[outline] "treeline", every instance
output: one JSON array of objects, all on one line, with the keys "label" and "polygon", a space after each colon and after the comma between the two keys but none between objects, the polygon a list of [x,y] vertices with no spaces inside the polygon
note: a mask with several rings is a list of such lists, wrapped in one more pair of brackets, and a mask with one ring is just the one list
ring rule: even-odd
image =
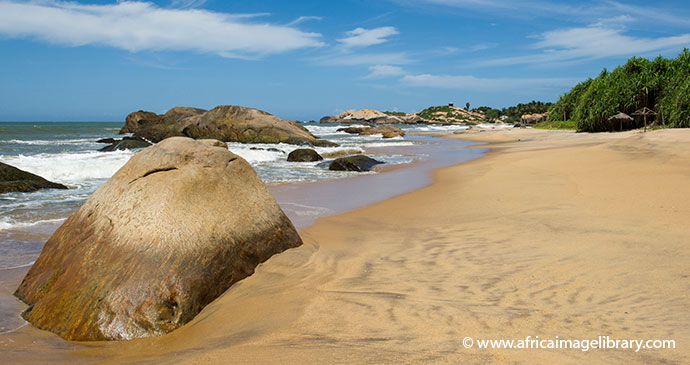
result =
[{"label": "treeline", "polygon": [[646,107],[655,111],[660,121],[662,110],[665,123],[670,127],[690,127],[690,52],[685,48],[676,59],[668,59],[661,57],[651,60],[635,57],[629,59],[625,65],[618,67],[610,72],[605,69],[596,78],[587,80],[577,85],[570,91],[562,96],[549,110],[548,121],[572,120],[576,122],[579,131],[609,131],[618,130],[619,124],[607,121],[612,116],[621,112],[631,115],[637,110]]},{"label": "treeline", "polygon": [[519,104],[505,108],[500,109],[496,109],[486,106],[479,107],[474,109],[483,113],[488,121],[493,121],[498,120],[501,116],[505,116],[508,118],[504,122],[511,123],[519,122],[522,115],[527,114],[537,114],[546,113],[554,105],[549,102],[545,103],[540,101],[534,101],[534,100],[526,104]]}]

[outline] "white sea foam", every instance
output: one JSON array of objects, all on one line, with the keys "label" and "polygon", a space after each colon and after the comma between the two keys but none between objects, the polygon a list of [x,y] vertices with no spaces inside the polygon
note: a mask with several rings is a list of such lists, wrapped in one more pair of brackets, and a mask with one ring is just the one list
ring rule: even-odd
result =
[{"label": "white sea foam", "polygon": [[338,132],[337,129],[351,127],[368,127],[360,124],[353,124],[343,125],[337,124],[339,125],[306,125],[307,130],[316,136],[326,136],[339,135],[337,134],[344,135],[349,135],[345,132]]},{"label": "white sea foam", "polygon": [[32,221],[26,222],[28,221],[18,222],[9,218],[4,217],[0,219],[0,230],[23,228],[35,226],[42,224],[55,223],[63,222],[67,218],[48,219],[44,220]]},{"label": "white sea foam", "polygon": [[124,165],[135,152],[131,151],[95,152],[66,153],[26,155],[6,156],[2,158],[3,162],[53,181],[68,184],[79,184],[85,180],[110,178],[116,171]]},{"label": "white sea foam", "polygon": [[56,145],[69,145],[89,143],[97,143],[92,139],[68,139],[62,140],[58,139],[54,140],[24,140],[10,139],[12,140],[0,141],[0,142],[9,143],[28,145],[45,145],[49,146]]}]

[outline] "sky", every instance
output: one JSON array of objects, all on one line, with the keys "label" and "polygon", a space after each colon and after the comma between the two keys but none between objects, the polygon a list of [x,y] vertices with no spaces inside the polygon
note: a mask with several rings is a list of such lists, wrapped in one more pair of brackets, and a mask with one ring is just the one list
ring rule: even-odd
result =
[{"label": "sky", "polygon": [[148,1],[14,1],[0,0],[0,121],[123,121],[128,113],[140,109],[161,113],[175,106],[191,106],[209,109],[222,103],[257,108],[286,119],[310,120],[352,109],[371,108],[381,110],[416,112],[430,106],[453,102],[457,105],[504,107],[533,100],[554,101],[579,82],[624,63],[629,57],[674,57],[684,48],[690,48],[690,4],[686,0],[672,1],[595,0],[573,1],[519,0],[414,0],[264,1],[176,0]]}]

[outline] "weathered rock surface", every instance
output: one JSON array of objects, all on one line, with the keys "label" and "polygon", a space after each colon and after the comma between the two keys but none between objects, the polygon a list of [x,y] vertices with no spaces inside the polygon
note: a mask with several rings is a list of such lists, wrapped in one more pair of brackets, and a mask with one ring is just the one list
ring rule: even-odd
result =
[{"label": "weathered rock surface", "polygon": [[315,151],[316,150],[311,149],[296,149],[288,154],[287,161],[292,162],[311,162],[320,161],[324,158]]},{"label": "weathered rock surface", "polygon": [[154,113],[146,111],[141,110],[131,113],[127,116],[125,124],[119,133],[122,134],[129,133],[133,133],[138,130],[147,127],[163,123],[163,117]]},{"label": "weathered rock surface", "polygon": [[0,162],[0,193],[15,192],[31,192],[43,189],[68,189],[67,187],[61,184],[49,181],[39,176],[6,164]]},{"label": "weathered rock surface", "polygon": [[212,138],[227,142],[256,143],[285,143],[303,145],[326,146],[338,146],[335,143],[317,138],[298,123],[282,119],[268,113],[256,109],[230,105],[220,105],[208,111],[202,109],[183,107],[173,108],[164,115],[157,115],[153,113],[141,111],[131,113],[128,117],[121,133],[133,133],[135,137],[147,140],[156,143],[164,139],[175,136],[185,136],[193,138]]},{"label": "weathered rock surface", "polygon": [[427,122],[416,114],[395,115],[391,115],[372,109],[362,109],[357,111],[349,110],[344,112],[336,116],[326,116],[320,119],[320,123],[361,124],[413,124]]},{"label": "weathered rock surface", "polygon": [[135,149],[139,148],[143,148],[147,147],[152,144],[139,138],[133,137],[125,137],[121,140],[115,140],[108,146],[99,149],[99,151],[104,152],[109,152],[119,150]]},{"label": "weathered rock surface", "polygon": [[302,243],[295,229],[246,160],[228,151],[225,143],[215,140],[193,140],[189,138],[175,137],[167,139],[136,154],[86,201],[47,241],[40,255],[14,294],[30,306],[22,316],[36,327],[54,332],[68,340],[116,340],[160,335],[176,329],[191,320],[199,311],[229,288],[234,283],[252,274],[257,265],[277,253]]},{"label": "weathered rock surface", "polygon": [[220,140],[247,143],[285,143],[303,145],[326,146],[336,146],[334,143],[314,137],[308,130],[297,123],[292,121],[281,119],[271,114],[256,109],[230,105],[223,105],[215,108],[203,114],[190,118],[188,126],[183,129],[183,135],[194,138],[215,138]]},{"label": "weathered rock surface", "polygon": [[347,157],[339,158],[332,161],[329,167],[329,170],[342,171],[356,171],[360,172],[369,171],[377,164],[382,164],[385,162],[378,161],[367,156],[363,155],[356,155]]}]

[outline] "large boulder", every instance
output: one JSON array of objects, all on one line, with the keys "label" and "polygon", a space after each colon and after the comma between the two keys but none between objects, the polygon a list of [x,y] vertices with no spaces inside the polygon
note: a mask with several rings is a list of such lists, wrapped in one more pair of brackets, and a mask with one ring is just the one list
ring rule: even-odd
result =
[{"label": "large boulder", "polygon": [[287,161],[292,162],[311,162],[320,161],[324,158],[315,151],[316,150],[311,149],[296,149],[288,154]]},{"label": "large boulder", "polygon": [[203,114],[189,118],[189,125],[182,130],[185,135],[194,138],[213,138],[229,142],[254,143],[285,143],[303,145],[326,146],[337,146],[334,143],[316,138],[307,129],[295,122],[282,119],[260,110],[232,105],[221,105]]},{"label": "large boulder", "polygon": [[174,136],[136,154],[86,201],[47,241],[40,255],[14,294],[30,306],[23,314],[24,318],[39,328],[51,331],[68,340],[114,340],[153,336],[170,332],[186,323],[234,283],[252,274],[257,265],[277,253],[303,244],[295,229],[249,164],[245,160],[229,151],[224,143],[214,140],[196,140]]},{"label": "large boulder", "polygon": [[385,163],[380,161],[376,160],[364,155],[356,155],[354,156],[344,157],[333,160],[329,166],[329,170],[340,171],[354,171],[361,172],[370,171],[375,165]]},{"label": "large boulder", "polygon": [[39,176],[6,164],[0,162],[0,193],[15,192],[31,192],[43,189],[68,189],[67,187],[61,184],[49,181]]},{"label": "large boulder", "polygon": [[120,133],[133,133],[134,137],[156,143],[168,138],[176,136],[185,136],[195,138],[210,138],[228,142],[255,143],[285,143],[302,145],[325,146],[338,146],[332,142],[316,138],[305,128],[298,123],[282,119],[268,113],[255,109],[231,105],[221,105],[209,111],[202,109],[186,107],[176,107],[161,115],[149,112],[140,111],[129,114]]},{"label": "large boulder", "polygon": [[141,110],[131,113],[127,116],[125,124],[119,133],[122,134],[129,133],[133,133],[138,130],[156,125],[163,123],[163,117],[154,113],[146,111]]}]

